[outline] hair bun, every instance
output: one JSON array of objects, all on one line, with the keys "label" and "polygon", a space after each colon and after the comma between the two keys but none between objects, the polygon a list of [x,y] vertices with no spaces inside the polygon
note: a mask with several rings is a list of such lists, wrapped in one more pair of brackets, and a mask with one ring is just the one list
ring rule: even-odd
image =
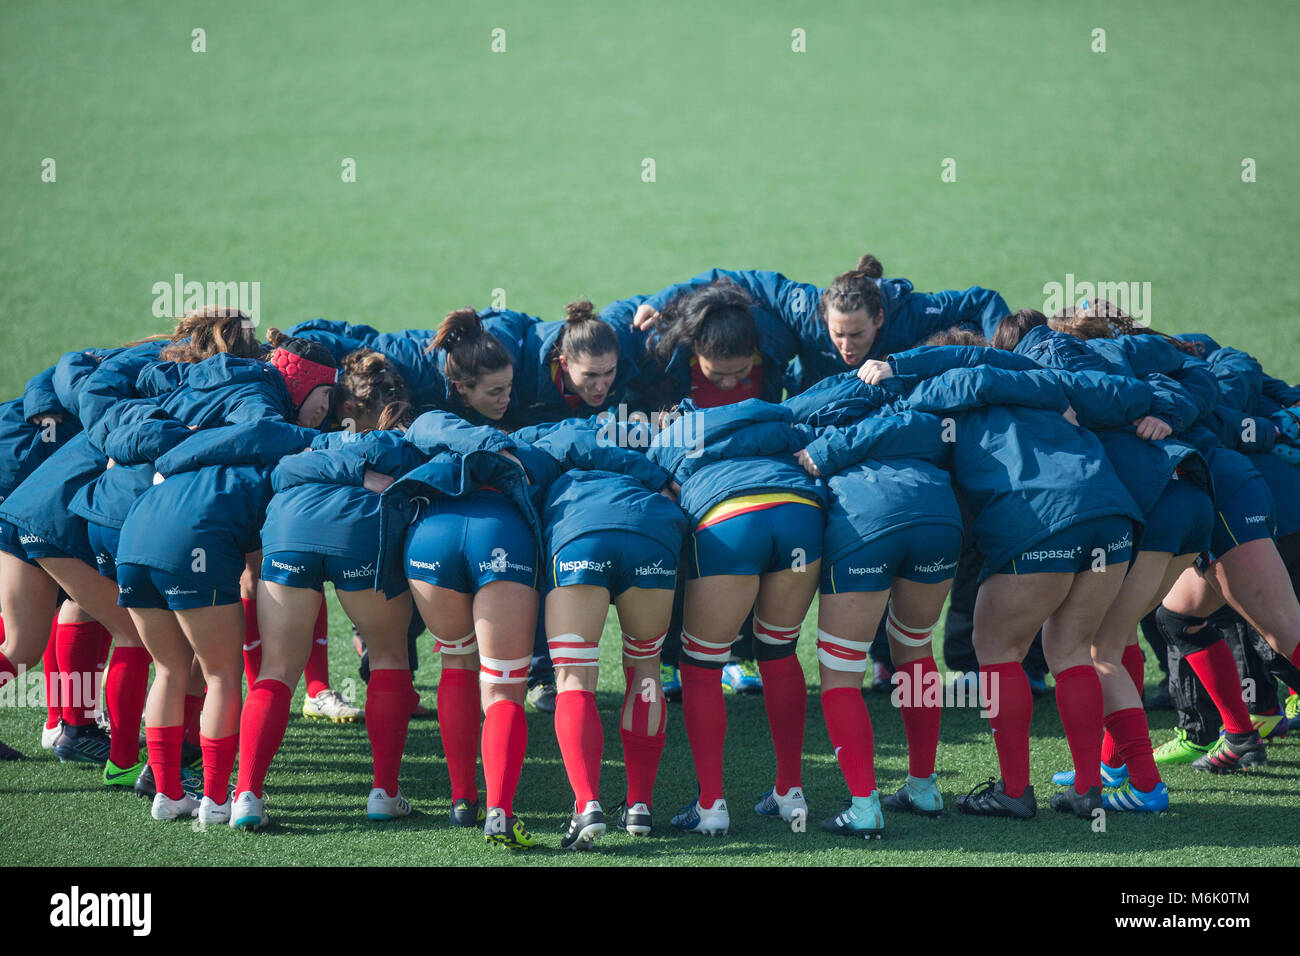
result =
[{"label": "hair bun", "polygon": [[883,275],[883,267],[879,260],[872,254],[868,253],[860,257],[855,271],[865,273],[866,277],[873,279],[880,279]]},{"label": "hair bun", "polygon": [[593,302],[586,300],[579,300],[565,305],[565,321],[569,323],[579,323],[596,319]]}]

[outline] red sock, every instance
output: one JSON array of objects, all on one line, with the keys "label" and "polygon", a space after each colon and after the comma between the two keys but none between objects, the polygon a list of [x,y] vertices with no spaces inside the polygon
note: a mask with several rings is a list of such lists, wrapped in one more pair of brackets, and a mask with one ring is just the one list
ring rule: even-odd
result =
[{"label": "red sock", "polygon": [[1101,750],[1101,762],[1110,768],[1118,768],[1124,762],[1120,752],[1120,746],[1108,728],[1103,731]]},{"label": "red sock", "polygon": [[574,791],[577,811],[581,812],[588,802],[598,800],[600,768],[603,749],[603,733],[594,692],[569,690],[557,695],[554,718],[556,734],[567,775]]},{"label": "red sock", "polygon": [[329,687],[328,642],[328,627],[326,605],[322,594],[322,601],[314,626],[312,649],[304,671],[307,697],[313,697]]},{"label": "red sock", "polygon": [[183,739],[183,728],[179,726],[169,727],[146,727],[146,737],[149,754],[149,762],[154,774],[157,790],[173,800],[181,800],[184,794],[181,784],[181,746]]},{"label": "red sock", "polygon": [[120,769],[132,768],[139,760],[138,735],[148,690],[149,667],[153,659],[144,647],[120,646],[115,647],[109,662],[105,693],[105,707],[110,723],[110,760]]},{"label": "red sock", "polygon": [[373,787],[382,788],[390,798],[397,794],[401,761],[407,735],[415,694],[410,671],[406,669],[380,669],[371,671],[365,708],[367,732],[371,743],[374,761]]},{"label": "red sock", "polygon": [[[1299,643],[1293,651],[1289,659],[1292,665],[1300,669],[1300,645]],[[1292,694],[1298,693],[1295,689],[1288,688]]]},{"label": "red sock", "polygon": [[229,780],[234,765],[240,738],[239,733],[221,738],[210,738],[200,735],[200,744],[203,756],[204,782],[204,795],[218,804],[224,804],[229,798]]},{"label": "red sock", "polygon": [[7,657],[0,651],[0,685],[2,685],[15,677],[17,672],[15,668]]},{"label": "red sock", "polygon": [[1249,712],[1243,699],[1240,679],[1235,661],[1224,640],[1218,639],[1209,647],[1187,654],[1185,658],[1210,695],[1221,715],[1226,731],[1232,733],[1250,733],[1252,728]]},{"label": "red sock", "polygon": [[241,793],[250,791],[260,799],[263,795],[263,784],[270,765],[282,742],[288,723],[292,690],[279,680],[265,679],[252,686],[243,705],[240,728],[240,756],[236,792]]},{"label": "red sock", "polygon": [[242,599],[245,621],[245,633],[243,645],[243,651],[247,684],[250,691],[257,682],[262,657],[260,632],[257,617],[257,602],[255,598],[251,599]]},{"label": "red sock", "polygon": [[1007,662],[998,664],[980,666],[981,689],[987,688],[986,711],[997,712],[990,719],[1002,777],[1007,795],[1014,798],[1022,796],[1029,783],[1029,730],[1032,717],[1033,703],[1028,678],[1019,662]]},{"label": "red sock", "polygon": [[683,690],[683,714],[700,791],[699,800],[702,806],[710,807],[722,797],[723,748],[726,730],[726,709],[721,686],[721,669],[699,667],[684,659],[678,664]]},{"label": "red sock", "polygon": [[[934,771],[936,759],[942,707],[917,703],[924,695],[904,694],[900,707],[908,749],[909,775],[926,780]],[[900,666],[896,672],[908,675],[909,687],[925,689],[928,682],[938,681],[938,669],[933,657],[929,656]]]},{"label": "red sock", "polygon": [[[47,704],[47,718],[45,729],[51,729],[58,725],[61,715],[61,703],[59,682],[57,678],[57,663],[56,638],[58,625],[56,620],[51,631],[42,659],[44,685]],[[0,629],[0,640],[3,636],[2,627]]]},{"label": "red sock", "polygon": [[513,815],[513,801],[524,761],[527,743],[527,725],[522,705],[508,700],[497,700],[487,708],[482,727],[482,755],[488,807],[500,807],[508,815]]},{"label": "red sock", "polygon": [[443,667],[438,686],[436,702],[440,732],[450,778],[452,802],[464,799],[472,803],[478,802],[476,775],[480,735],[480,693],[477,670]]},{"label": "red sock", "polygon": [[96,659],[94,681],[94,694],[95,706],[97,710],[105,710],[105,705],[103,698],[103,678],[113,647],[113,637],[111,632],[101,624],[96,621],[99,637],[99,644]]},{"label": "red sock", "polygon": [[1142,708],[1129,708],[1106,715],[1105,722],[1108,731],[1117,741],[1121,760],[1127,767],[1129,775],[1135,787],[1149,793],[1162,778],[1154,761],[1147,718]]},{"label": "red sock", "polygon": [[1144,696],[1144,661],[1141,649],[1137,644],[1131,644],[1126,646],[1121,659],[1121,663],[1132,679],[1137,690],[1140,698]]},{"label": "red sock", "polygon": [[790,789],[801,786],[801,758],[806,718],[807,696],[806,680],[798,658],[793,655],[778,659],[758,662],[763,684],[763,697],[776,755],[777,770],[775,791],[785,795]]},{"label": "red sock", "polygon": [[1078,665],[1067,669],[1056,675],[1056,700],[1075,768],[1074,788],[1077,794],[1085,793],[1092,787],[1101,785],[1100,771],[1103,706],[1100,680],[1093,665]]},{"label": "red sock", "polygon": [[646,735],[620,728],[624,754],[627,789],[627,804],[645,803],[648,807],[653,805],[653,788],[666,740],[666,734]]},{"label": "red sock", "polygon": [[876,788],[874,769],[874,745],[873,732],[868,710],[859,688],[840,687],[823,692],[821,698],[822,709],[832,746],[852,795],[867,798]]},{"label": "red sock", "polygon": [[95,670],[98,659],[100,642],[100,625],[95,622],[68,624],[56,623],[56,653],[62,684],[60,696],[62,719],[66,725],[80,727],[93,723]]},{"label": "red sock", "polygon": [[624,668],[626,687],[621,715],[627,713],[629,701],[632,707],[630,728],[624,728],[620,719],[620,735],[622,740],[627,786],[626,802],[629,807],[640,802],[652,807],[653,788],[666,740],[667,702],[661,699],[655,724],[651,726],[651,703],[643,698],[639,690],[633,683],[633,668]]},{"label": "red sock", "polygon": [[206,695],[191,695],[187,694],[185,700],[184,720],[185,736],[186,741],[195,745],[201,745],[200,718]]}]

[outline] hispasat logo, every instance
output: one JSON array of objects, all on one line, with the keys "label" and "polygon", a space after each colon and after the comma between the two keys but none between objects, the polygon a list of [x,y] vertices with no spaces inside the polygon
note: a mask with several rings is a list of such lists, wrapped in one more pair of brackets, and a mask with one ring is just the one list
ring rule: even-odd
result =
[{"label": "hispasat logo", "polygon": [[151,931],[151,894],[146,892],[122,893],[82,893],[77,885],[73,885],[68,893],[56,893],[51,896],[50,925],[57,928],[92,928],[129,927],[135,936],[148,936]]}]

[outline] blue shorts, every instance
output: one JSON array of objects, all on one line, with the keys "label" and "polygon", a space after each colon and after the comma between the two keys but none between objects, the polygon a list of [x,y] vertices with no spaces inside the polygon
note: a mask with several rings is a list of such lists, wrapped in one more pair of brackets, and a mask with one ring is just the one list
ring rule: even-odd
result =
[{"label": "blue shorts", "polygon": [[405,546],[405,569],[408,579],[422,581],[462,593],[473,593],[493,581],[512,581],[536,588],[538,583],[538,549],[533,531],[510,499],[497,492],[481,490],[467,497],[451,499],[440,497],[432,501],[429,512],[409,528]]},{"label": "blue shorts", "polygon": [[955,574],[962,543],[962,529],[946,524],[919,524],[880,536],[833,562],[825,562],[822,567],[820,589],[822,594],[883,591],[890,589],[895,578],[921,583],[937,583],[951,579]]},{"label": "blue shorts", "polygon": [[374,590],[376,578],[376,561],[365,562],[339,556],[299,551],[279,551],[263,554],[260,577],[264,580],[290,587],[323,591],[324,582],[329,581],[340,591]]},{"label": "blue shorts", "polygon": [[20,540],[25,535],[12,524],[4,519],[0,519],[0,551],[10,554],[27,564],[37,566],[35,561],[28,557],[26,549]]},{"label": "blue shorts", "polygon": [[120,564],[117,569],[119,591],[118,606],[130,608],[159,609],[178,611],[240,603],[241,596],[237,587],[234,591],[201,588],[192,580],[139,564]]},{"label": "blue shorts", "polygon": [[1186,479],[1175,479],[1170,481],[1146,517],[1146,525],[1139,543],[1138,551],[1163,552],[1177,555],[1196,554],[1208,550],[1215,519],[1213,502],[1207,493]]},{"label": "blue shorts", "polygon": [[718,575],[756,575],[802,567],[820,559],[824,532],[824,512],[815,504],[783,503],[774,507],[740,513],[692,533],[688,578],[693,579]]},{"label": "blue shorts", "polygon": [[88,522],[87,534],[99,573],[104,576],[116,580],[117,575],[116,556],[120,539],[121,530]]},{"label": "blue shorts", "polygon": [[1211,561],[1217,560],[1234,547],[1247,542],[1274,536],[1275,522],[1272,496],[1267,483],[1262,477],[1256,475],[1247,480],[1228,501],[1215,500],[1216,515],[1209,549]]},{"label": "blue shorts", "polygon": [[[38,535],[27,532],[5,521],[5,527],[12,529],[12,538],[6,540],[5,550],[25,560],[34,566],[39,558],[66,558],[75,556]],[[10,539],[14,544],[14,551],[8,546]]]},{"label": "blue shorts", "polygon": [[1129,561],[1132,555],[1133,539],[1133,523],[1125,516],[1102,516],[1073,525],[1033,545],[995,573],[1023,575],[1037,573],[1080,573],[1091,570],[1103,555],[1105,566]]},{"label": "blue shorts", "polygon": [[675,589],[679,559],[679,555],[653,538],[632,532],[607,530],[582,535],[562,546],[551,559],[547,581],[548,588],[584,585],[603,587],[614,597],[631,588]]}]

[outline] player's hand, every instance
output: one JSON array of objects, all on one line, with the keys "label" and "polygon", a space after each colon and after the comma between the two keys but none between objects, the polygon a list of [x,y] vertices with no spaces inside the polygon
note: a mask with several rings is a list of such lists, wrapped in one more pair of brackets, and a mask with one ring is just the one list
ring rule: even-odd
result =
[{"label": "player's hand", "polygon": [[41,413],[28,419],[29,423],[38,426],[47,427],[50,422],[58,424],[63,422],[63,414],[54,412]]},{"label": "player's hand", "polygon": [[670,479],[660,491],[660,493],[674,501],[677,501],[680,494],[680,484],[674,480]]},{"label": "player's hand", "polygon": [[661,313],[648,303],[642,303],[637,309],[633,319],[634,328],[644,331],[654,327],[660,321],[662,317]]},{"label": "player's hand", "polygon": [[111,458],[107,458],[106,469],[113,468],[117,463]]},{"label": "player's hand", "polygon": [[887,362],[867,359],[859,368],[857,373],[860,380],[867,384],[872,385],[878,384],[894,375],[892,368]]},{"label": "player's hand", "polygon": [[1071,405],[1066,407],[1068,408],[1062,413],[1064,418],[1071,424],[1077,426],[1079,425],[1077,415]]},{"label": "player's hand", "polygon": [[801,449],[795,453],[796,459],[802,468],[812,477],[820,477],[820,472],[817,466],[811,458],[806,449]]},{"label": "player's hand", "polygon": [[368,490],[377,494],[381,494],[390,486],[394,483],[394,477],[368,469],[364,473],[363,486]]},{"label": "player's hand", "polygon": [[1171,426],[1161,419],[1154,416],[1145,416],[1133,423],[1136,427],[1138,436],[1147,440],[1160,440],[1168,437],[1172,432]]}]

